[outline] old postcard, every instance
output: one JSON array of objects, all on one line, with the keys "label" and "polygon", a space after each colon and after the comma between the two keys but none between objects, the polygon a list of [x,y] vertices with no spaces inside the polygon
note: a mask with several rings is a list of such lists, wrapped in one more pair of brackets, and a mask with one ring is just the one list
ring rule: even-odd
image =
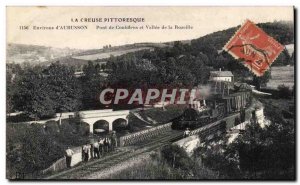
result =
[{"label": "old postcard", "polygon": [[295,60],[294,7],[105,7],[27,7],[7,6],[6,11],[7,20],[6,92],[6,178],[12,180],[195,180],[295,180],[296,157],[295,152],[295,111],[296,107],[295,80]]}]

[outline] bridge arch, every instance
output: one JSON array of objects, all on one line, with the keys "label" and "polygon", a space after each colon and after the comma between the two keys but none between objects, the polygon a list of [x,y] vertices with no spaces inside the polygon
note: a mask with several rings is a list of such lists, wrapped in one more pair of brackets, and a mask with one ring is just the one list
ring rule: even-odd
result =
[{"label": "bridge arch", "polygon": [[109,122],[105,120],[100,120],[96,121],[93,125],[93,133],[105,133],[109,132]]},{"label": "bridge arch", "polygon": [[117,131],[118,132],[123,130],[127,128],[128,124],[128,123],[127,119],[121,118],[119,118],[117,119],[112,122],[112,126],[113,130]]},{"label": "bridge arch", "polygon": [[[122,126],[125,122],[126,119],[126,125],[128,125],[128,120],[129,110],[126,110],[114,111],[111,109],[106,109],[104,110],[97,110],[81,111],[80,113],[82,120],[82,121],[87,122],[90,126],[90,133],[97,133],[97,131],[101,131],[106,133],[112,131],[113,129],[113,121],[117,126]],[[99,129],[95,131],[95,129]]]},{"label": "bridge arch", "polygon": [[77,132],[79,132],[81,134],[88,135],[90,132],[90,125],[88,123],[84,122],[80,122],[78,126],[77,124]]}]

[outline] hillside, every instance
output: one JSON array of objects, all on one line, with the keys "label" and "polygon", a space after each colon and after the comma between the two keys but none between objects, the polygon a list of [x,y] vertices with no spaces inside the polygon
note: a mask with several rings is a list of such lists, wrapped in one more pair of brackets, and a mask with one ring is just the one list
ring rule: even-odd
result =
[{"label": "hillside", "polygon": [[72,58],[77,59],[90,61],[106,59],[112,56],[117,57],[115,56],[120,56],[129,53],[131,53],[142,50],[148,50],[153,51],[153,48],[149,47],[136,47],[138,48],[126,49],[121,49],[117,50],[105,51],[93,54],[87,54],[81,55],[83,54],[76,56],[72,56]]},{"label": "hillside", "polygon": [[85,50],[72,55],[67,56],[56,59],[61,62],[60,63],[72,66],[76,66],[79,68],[81,68],[79,67],[88,63],[88,61],[94,61],[100,64],[106,63],[107,61],[106,59],[110,58],[111,56],[116,57],[124,55],[131,53],[134,53],[145,50],[152,51],[156,48],[161,48],[170,47],[170,45],[169,44],[159,43],[136,43],[134,44],[130,44],[118,46],[106,46],[101,49],[95,49]]},{"label": "hillside", "polygon": [[41,64],[45,62],[54,61],[59,58],[72,55],[76,53],[78,53],[82,51],[77,49],[63,48],[57,48],[49,47],[34,45],[30,45],[18,44],[10,43],[8,44],[7,45],[7,63],[25,63],[23,62],[34,64]]},{"label": "hillside", "polygon": [[[100,49],[81,50],[66,48],[56,48],[32,45],[8,44],[7,49],[7,62],[22,63],[26,62],[36,64],[46,64],[58,60],[62,63],[70,65],[83,65],[87,63],[87,61],[104,60],[112,56],[121,56],[130,53],[134,53],[143,50],[148,50],[152,51],[156,48],[168,48],[173,47],[175,42],[167,42],[165,43],[138,43],[119,46],[112,46],[108,45]],[[234,34],[240,26],[215,32],[196,39],[180,41],[183,44],[190,45],[195,56],[200,52],[206,54],[211,60],[215,59],[217,54],[221,51],[223,47]],[[294,43],[294,25],[290,22],[275,22],[271,23],[263,23],[257,25],[261,28],[268,34],[284,45],[290,45]],[[274,65],[283,65],[292,64],[294,60],[290,58],[293,52],[290,47],[286,47],[288,48],[283,52]]]},{"label": "hillside", "polygon": [[[221,51],[225,45],[240,27],[240,26],[235,27],[209,34],[200,38],[191,40],[191,47],[194,53],[201,52],[207,55],[212,62],[225,61],[232,59],[232,57],[227,55],[227,53]],[[278,21],[280,22],[265,23],[257,24],[257,26],[264,30],[267,34],[274,38],[283,45],[287,46],[285,50],[281,53],[272,66],[276,66],[293,65],[294,63],[293,47],[294,43],[294,26],[292,22],[286,22]],[[222,65],[218,67],[223,67]]]},{"label": "hillside", "polygon": [[132,44],[129,44],[117,46],[109,46],[111,45],[105,46],[101,49],[92,49],[83,51],[75,55],[76,56],[94,55],[95,54],[104,54],[110,52],[114,52],[134,49],[143,48],[161,48],[166,47],[170,44],[166,43],[136,43]]},{"label": "hillside", "polygon": [[[294,43],[294,26],[292,22],[275,22],[271,23],[265,23],[257,24],[257,26],[264,30],[267,34],[274,38],[279,42],[284,45]],[[235,33],[238,29],[241,26],[237,26],[237,27],[227,29],[209,34],[200,38],[191,40],[191,44],[194,45],[199,45],[197,44],[206,45],[213,45],[218,49],[222,49],[223,47]]]}]

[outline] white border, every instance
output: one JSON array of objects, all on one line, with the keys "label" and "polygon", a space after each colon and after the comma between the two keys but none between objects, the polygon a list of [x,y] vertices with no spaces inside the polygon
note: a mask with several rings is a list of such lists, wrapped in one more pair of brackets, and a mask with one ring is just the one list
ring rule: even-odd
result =
[{"label": "white border", "polygon": [[[6,6],[35,6],[39,5],[56,6],[124,6],[289,6],[293,5],[299,9],[300,5],[300,0],[274,0],[270,1],[254,0],[243,1],[237,0],[223,0],[225,1],[213,0],[200,1],[194,0],[174,0],[170,1],[154,0],[106,0],[99,2],[92,0],[73,0],[69,1],[57,0],[0,0],[0,18],[1,22],[0,35],[0,54],[2,60],[2,64],[0,68],[0,82],[2,82],[3,86],[0,91],[0,101],[1,117],[0,116],[1,121],[0,124],[2,133],[1,134],[1,144],[2,148],[0,151],[1,159],[0,164],[1,168],[0,179],[1,184],[7,184],[11,183],[5,178],[6,160],[5,152],[6,148],[6,131],[5,127],[6,123],[5,116],[5,93],[6,89],[5,82],[6,73],[5,68],[6,59],[5,61],[6,51],[6,36],[5,38],[6,30],[6,23],[5,10]],[[58,184],[63,183],[58,181],[56,182],[41,182],[44,184]],[[111,184],[118,184],[121,182],[101,182],[104,184],[108,183]],[[299,136],[299,125],[297,125],[297,133]],[[297,167],[297,176],[299,179],[299,170]],[[218,184],[223,182],[213,182],[210,184]],[[297,87],[299,86],[298,77],[296,81]],[[297,110],[297,115],[300,115],[299,107]],[[297,150],[299,147],[299,143],[297,139]],[[297,71],[299,71],[299,64],[297,64]],[[297,53],[299,53],[299,49],[297,46]],[[250,182],[250,184],[254,184],[256,182]],[[33,183],[31,182],[21,182],[24,183]],[[86,182],[90,184],[95,182]],[[150,182],[148,184],[152,184],[155,182]],[[179,183],[187,183],[185,182],[176,182]],[[205,182],[196,182],[199,183],[207,183]],[[275,183],[273,182],[264,182],[267,183]],[[165,183],[172,183],[170,182],[162,182]],[[297,104],[299,101],[299,96],[298,98]],[[34,182],[37,183],[42,183],[40,182]],[[128,183],[133,183],[131,182],[125,182]],[[138,182],[141,183],[146,183],[144,182]],[[296,42],[298,42],[298,38]]]}]

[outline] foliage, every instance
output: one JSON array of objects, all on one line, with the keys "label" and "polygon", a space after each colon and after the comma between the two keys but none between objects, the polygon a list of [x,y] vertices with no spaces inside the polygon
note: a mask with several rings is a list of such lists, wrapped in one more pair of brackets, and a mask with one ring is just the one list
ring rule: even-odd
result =
[{"label": "foliage", "polygon": [[254,121],[248,126],[243,134],[239,135],[237,139],[233,143],[228,145],[224,144],[220,146],[221,148],[216,151],[215,148],[210,147],[202,149],[201,155],[203,156],[204,165],[209,168],[220,172],[221,178],[232,179],[293,179],[295,167],[294,129],[293,124],[284,121],[279,123],[277,118],[272,120],[271,126],[267,126],[263,129]]},{"label": "foliage", "polygon": [[32,172],[47,167],[55,160],[62,156],[63,148],[55,142],[55,137],[46,133],[41,125],[30,125],[32,126],[24,125],[8,125],[7,130],[7,164],[12,168],[8,168],[11,172],[15,170],[21,172]]},{"label": "foliage", "polygon": [[55,93],[49,89],[49,85],[45,76],[41,75],[42,71],[41,67],[35,67],[24,70],[24,74],[22,76],[18,76],[16,80],[15,93],[13,99],[15,106],[14,106],[17,110],[24,111],[30,117],[36,118],[43,117],[51,116],[55,114],[55,106],[53,101],[50,97],[50,94]]},{"label": "foliage", "polygon": [[[147,87],[165,85],[170,87],[191,86],[206,83],[208,79],[209,71],[221,69],[226,70],[232,70],[237,80],[252,76],[244,66],[221,49],[239,27],[213,33],[192,41],[188,45],[178,41],[174,42],[173,46],[155,49],[154,51],[142,50],[116,57],[111,56],[108,60],[106,66],[95,65],[91,62],[83,66],[84,77],[76,78],[74,74],[75,68],[58,63],[54,63],[49,66],[35,66],[25,65],[21,68],[18,64],[7,64],[7,113],[15,111],[22,111],[32,118],[37,119],[53,116],[56,112],[77,111],[82,108],[87,109],[99,108],[98,93],[107,86],[128,87]],[[240,136],[236,143],[224,149],[225,153],[213,153],[204,159],[205,164],[215,170],[219,169],[222,177],[231,178],[278,178],[291,177],[294,166],[294,134],[293,125],[280,120],[274,120],[272,125],[264,130],[256,127],[251,128],[259,135],[253,139],[250,128],[245,135]],[[21,125],[14,126],[8,123],[7,130],[7,156],[9,169],[40,169],[62,156],[62,150],[71,143],[75,145],[81,144],[86,137],[86,126],[77,117],[72,120],[64,121],[62,125],[55,123],[48,123],[45,128],[38,125]],[[197,177],[197,171],[202,171],[200,167],[180,149],[174,146],[168,146],[162,150],[163,159],[168,166],[163,168],[161,173],[153,176],[164,174],[168,177],[168,170],[173,170],[176,178],[181,178],[180,174],[188,178]],[[266,23],[257,25],[260,27],[282,44],[294,43],[293,27],[289,24],[278,22],[273,23]],[[294,54],[291,58],[285,50],[273,65],[286,65],[294,62]],[[264,76],[260,78],[253,77],[253,83],[258,87],[268,82],[270,75],[267,71]],[[99,74],[101,70],[105,70],[109,75],[107,81]],[[279,91],[285,94],[288,90],[284,87],[280,87]],[[236,151],[238,151],[241,161],[237,164]],[[254,156],[261,159],[253,163]],[[247,142],[255,143],[250,146]],[[246,155],[253,153],[253,157]],[[265,165],[259,166],[258,162]],[[159,165],[153,169],[159,169]]]},{"label": "foliage", "polygon": [[200,83],[205,83],[208,78],[208,70],[204,63],[208,60],[202,52],[198,58],[189,54],[183,54],[187,51],[188,45],[184,45],[180,42],[176,42],[172,48],[158,48],[154,51],[150,53],[146,51],[135,54],[130,53],[119,57],[111,57],[107,67],[112,70],[109,76],[109,82],[116,85],[121,84],[128,87],[137,87],[145,85],[153,86],[166,85],[170,85],[174,86],[178,85],[182,85],[186,86],[193,85]]},{"label": "foliage", "polygon": [[88,138],[84,132],[79,132],[84,128],[83,124],[77,125],[72,119],[67,121],[63,121],[61,125],[58,124],[58,122],[48,122],[45,126],[37,124],[30,124],[32,125],[24,124],[7,124],[7,152],[6,156],[7,164],[8,176],[13,176],[15,171],[20,172],[29,173],[44,169],[48,167],[55,161],[60,158],[64,156],[64,152],[67,147],[78,146],[86,143]]},{"label": "foliage", "polygon": [[253,83],[258,90],[260,90],[261,87],[266,85],[269,80],[271,77],[271,73],[270,71],[266,71],[263,75],[264,76],[259,77],[254,75],[253,79]]},{"label": "foliage", "polygon": [[[257,78],[251,74],[247,68],[243,66],[241,61],[236,61],[227,53],[221,50],[222,48],[235,32],[239,28],[237,27],[213,33],[200,38],[192,40],[190,44],[184,44],[179,41],[175,41],[172,47],[157,48],[153,51],[140,51],[135,53],[131,53],[117,57],[110,57],[107,68],[112,70],[109,76],[109,81],[113,84],[121,84],[127,86],[141,86],[141,84],[154,85],[164,84],[177,86],[181,85],[185,86],[189,85],[191,86],[206,83],[210,70],[217,70],[220,68],[233,71],[236,79],[245,79],[248,77],[254,78],[253,83],[258,87],[267,83],[270,77],[270,75],[267,71],[264,76]],[[266,30],[266,32],[285,44],[293,43],[293,30],[289,23],[276,22],[272,23],[259,24],[259,26]],[[285,50],[273,65],[285,65],[289,64],[291,60],[286,50]],[[151,66],[138,67],[141,62],[142,64],[146,60]]]},{"label": "foliage", "polygon": [[100,74],[101,67],[98,65],[94,65],[93,63],[89,61],[87,65],[83,66],[83,72],[84,74],[80,79],[82,85],[81,87],[84,92],[82,95],[82,100],[84,110],[85,109],[95,108],[100,105],[99,104],[99,94],[104,84],[104,79]]},{"label": "foliage", "polygon": [[177,179],[182,179],[182,178],[179,173],[174,171],[166,164],[159,164],[146,161],[148,162],[143,162],[142,164],[138,164],[128,168],[125,170],[119,173],[110,176],[109,179],[114,179],[133,180],[144,180],[149,179],[156,180]]},{"label": "foliage", "polygon": [[[22,68],[18,65],[8,66],[7,81],[7,108],[8,112],[17,111],[23,111],[33,118],[37,118],[53,116],[54,112],[71,111],[76,111],[82,108],[87,109],[94,109],[103,107],[98,100],[99,91],[108,86],[131,88],[146,87],[147,88],[164,85],[171,87],[194,86],[200,84],[206,83],[209,75],[209,71],[220,69],[233,71],[236,79],[245,79],[248,77],[252,78],[252,74],[238,61],[234,60],[230,55],[221,49],[239,27],[236,27],[225,30],[216,32],[191,41],[185,44],[177,40],[171,45],[167,47],[154,47],[154,51],[146,50],[141,50],[116,57],[111,56],[104,66],[91,62],[81,67],[77,66],[78,69],[83,69],[84,75],[78,79],[74,76],[74,68],[58,63],[54,63],[49,66],[45,66],[41,67],[28,65]],[[257,25],[283,44],[289,44],[294,42],[293,24],[284,22],[269,23],[259,24]],[[288,52],[285,50],[273,65],[286,65],[292,62],[293,58],[288,56]],[[267,71],[264,76],[259,78],[253,77],[253,83],[258,87],[267,83],[270,75]],[[109,74],[107,81],[100,74],[101,69]]]},{"label": "foliage", "polygon": [[[157,151],[151,153],[149,158],[145,159],[141,162],[133,166],[129,167],[122,171],[118,173],[112,175],[108,178],[115,179],[138,179],[142,180],[146,179],[159,180],[172,180],[179,179],[184,180],[189,179],[193,180],[194,179],[219,179],[216,173],[206,168],[203,168],[197,160],[186,155],[185,151],[176,145],[168,145],[161,150]],[[178,158],[175,160],[178,162],[173,163],[172,154],[176,154]]]},{"label": "foliage", "polygon": [[191,159],[190,159],[185,151],[177,145],[167,145],[161,150],[162,156],[166,161],[169,164],[174,168],[179,168],[186,171],[190,170],[193,166],[194,165]]},{"label": "foliage", "polygon": [[291,97],[293,94],[293,90],[289,90],[291,89],[287,86],[286,87],[283,83],[283,85],[279,85],[278,88],[277,88],[279,92],[278,93],[279,98],[283,98],[287,99],[291,98]]},{"label": "foliage", "polygon": [[58,62],[54,63],[52,63],[48,68],[43,71],[45,76],[46,76],[46,84],[49,85],[49,89],[54,91],[54,94],[49,97],[54,101],[55,111],[56,112],[61,112],[74,111],[79,110],[81,105],[81,101],[82,89],[79,82],[75,76],[74,74],[74,70],[72,67],[68,67],[64,65],[62,65]]},{"label": "foliage", "polygon": [[81,105],[81,89],[79,84],[76,78],[75,78],[73,69],[66,66],[62,65],[57,62],[52,64],[46,69],[40,66],[28,67],[23,69],[22,73],[17,73],[14,81],[11,86],[8,90],[13,89],[12,98],[14,110],[22,111],[29,116],[36,119],[47,117],[51,117],[57,112],[74,111],[79,109]]}]

